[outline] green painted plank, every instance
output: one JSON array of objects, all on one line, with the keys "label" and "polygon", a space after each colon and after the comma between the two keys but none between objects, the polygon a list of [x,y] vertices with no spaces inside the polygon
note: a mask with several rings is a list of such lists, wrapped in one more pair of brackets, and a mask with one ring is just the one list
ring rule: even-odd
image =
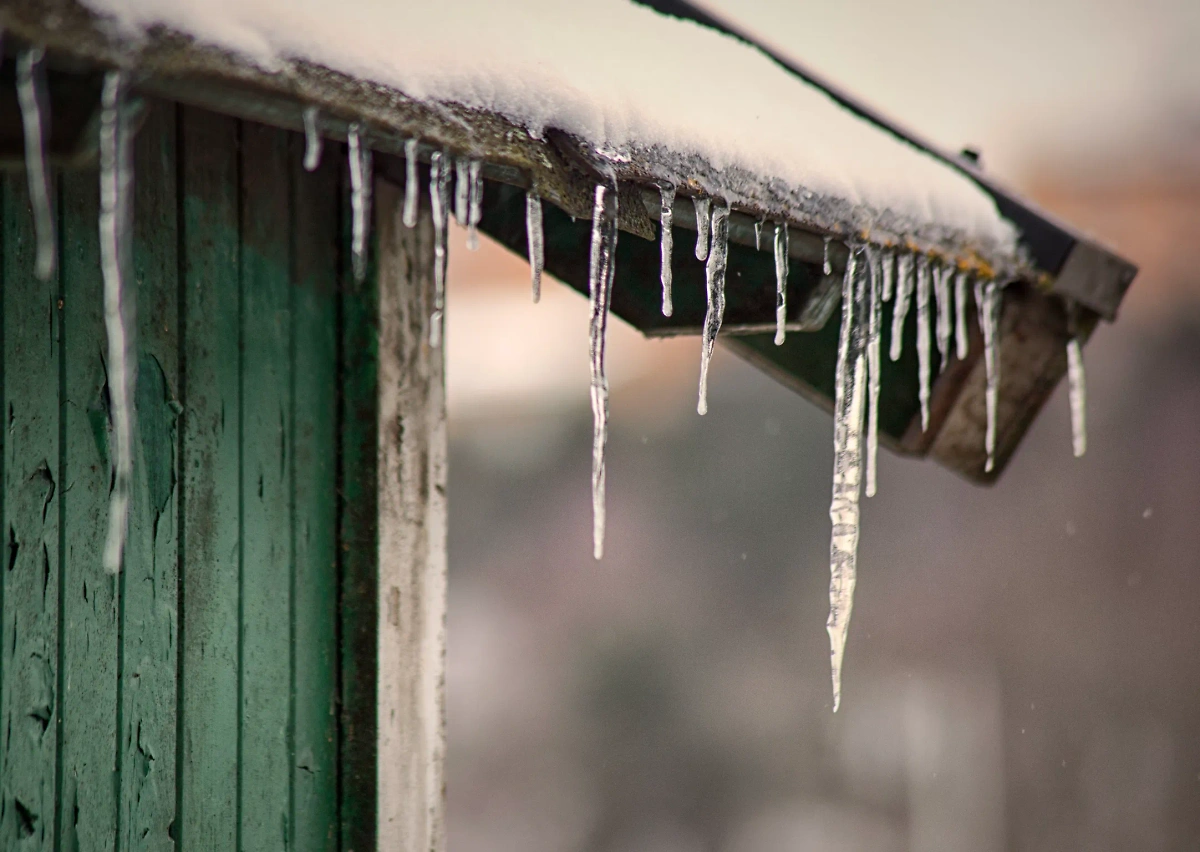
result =
[{"label": "green painted plank", "polygon": [[62,850],[111,850],[114,846],[116,803],[113,777],[115,758],[117,615],[116,578],[103,570],[102,551],[106,534],[110,460],[108,454],[108,418],[105,394],[103,297],[98,234],[99,190],[96,172],[66,172],[62,177],[62,250],[64,378],[63,435],[63,556],[62,607],[63,631],[61,791],[58,821]]},{"label": "green painted plank", "polygon": [[0,848],[7,850],[49,850],[54,847],[56,778],[59,544],[59,367],[61,335],[58,279],[40,282],[33,277],[34,237],[23,173],[3,177],[0,222],[2,245],[3,316],[5,447],[3,492],[6,554],[3,573],[3,619],[0,643],[2,689],[0,693]]},{"label": "green painted plank", "polygon": [[184,322],[181,331],[184,412],[182,430],[183,487],[181,549],[185,555],[182,570],[180,721],[181,728],[177,847],[182,850],[233,850],[237,833],[238,689],[239,489],[240,356],[237,120],[198,110],[181,107],[183,296]]},{"label": "green painted plank", "polygon": [[292,634],[294,762],[291,822],[295,827],[295,848],[309,852],[335,849],[337,825],[335,696],[336,692],[336,554],[334,521],[336,516],[336,405],[336,287],[338,278],[337,205],[339,162],[328,156],[312,175],[299,171],[300,139],[292,136],[294,286],[292,353],[292,413],[294,450],[290,457],[293,484],[294,612]]},{"label": "green painted plank", "polygon": [[288,467],[292,430],[290,419],[291,288],[288,229],[290,208],[287,135],[275,129],[245,124],[242,139],[242,335],[244,354],[242,369],[242,519],[243,527],[241,696],[241,848],[255,852],[287,848],[289,838],[288,809],[292,760],[289,747],[290,693],[290,613],[291,525]]},{"label": "green painted plank", "polygon": [[118,848],[124,850],[172,849],[175,797],[176,628],[178,535],[177,520],[178,318],[175,106],[156,102],[150,106],[135,143],[134,227],[132,269],[137,288],[137,453],[134,460],[134,488],[126,556],[120,578],[122,631],[118,749],[120,788]]}]

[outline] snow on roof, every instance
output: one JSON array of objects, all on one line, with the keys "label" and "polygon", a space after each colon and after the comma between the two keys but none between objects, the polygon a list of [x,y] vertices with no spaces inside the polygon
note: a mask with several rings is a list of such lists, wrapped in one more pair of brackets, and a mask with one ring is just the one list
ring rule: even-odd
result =
[{"label": "snow on roof", "polygon": [[786,185],[796,198],[831,200],[860,228],[884,227],[896,237],[951,234],[993,255],[1016,256],[1017,234],[985,192],[959,171],[842,108],[818,88],[790,74],[758,50],[724,34],[621,0],[570,3],[557,0],[178,0],[83,0],[83,4],[133,34],[161,25],[236,54],[266,70],[285,70],[290,61],[305,61],[397,90],[414,99],[457,104],[501,115],[536,136],[551,128],[576,135],[613,162],[629,161],[645,151],[667,150],[684,162],[697,157],[728,180],[707,189],[736,203],[749,185]]}]

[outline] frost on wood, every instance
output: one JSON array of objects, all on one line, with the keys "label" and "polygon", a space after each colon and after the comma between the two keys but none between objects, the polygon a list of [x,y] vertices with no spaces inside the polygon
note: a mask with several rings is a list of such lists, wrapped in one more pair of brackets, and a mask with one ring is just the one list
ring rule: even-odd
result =
[{"label": "frost on wood", "polygon": [[591,374],[590,392],[593,415],[592,492],[593,508],[593,540],[594,558],[600,560],[603,555],[605,532],[605,455],[608,426],[608,385],[605,370],[605,349],[610,297],[613,279],[617,239],[618,196],[614,179],[610,185],[598,184],[595,189],[589,268],[590,323],[589,328],[589,347]]},{"label": "frost on wood", "polygon": [[135,411],[134,396],[136,361],[133,355],[134,304],[132,290],[126,286],[130,246],[132,174],[131,151],[131,129],[124,109],[125,75],[119,71],[109,71],[104,78],[100,120],[100,194],[99,237],[107,346],[106,362],[113,447],[113,476],[109,510],[109,523],[103,561],[106,572],[115,573],[120,570],[127,532],[132,485],[132,459]]},{"label": "frost on wood", "polygon": [[50,118],[45,88],[45,81],[41,64],[45,55],[40,48],[30,48],[21,52],[17,59],[17,93],[21,112],[24,135],[25,163],[36,237],[35,275],[42,280],[49,280],[54,273],[56,258],[56,242],[54,218],[51,199],[50,177],[46,160],[45,142]]},{"label": "frost on wood", "polygon": [[676,191],[674,186],[662,186],[660,190],[660,243],[661,265],[660,275],[662,291],[662,314],[666,317],[672,316],[673,312],[672,286],[673,280],[672,260],[673,246],[673,213]]},{"label": "frost on wood", "polygon": [[367,247],[371,200],[372,164],[372,155],[370,149],[363,144],[360,124],[352,123],[348,132],[348,150],[351,185],[352,234],[351,247],[353,273],[356,281],[363,281],[366,275],[367,257]]},{"label": "frost on wood", "polygon": [[531,275],[532,301],[537,304],[540,300],[542,275],[544,271],[544,234],[542,201],[531,188],[526,194],[526,228],[527,244]]},{"label": "frost on wood", "polygon": [[860,509],[864,399],[867,370],[863,316],[867,300],[866,264],[861,262],[857,251],[851,247],[843,282],[842,321],[838,347],[835,380],[834,421],[834,464],[831,507],[830,611],[827,624],[831,648],[831,670],[833,690],[833,708],[835,713],[840,704],[842,671],[855,585]]},{"label": "frost on wood", "polygon": [[402,214],[402,222],[408,228],[415,227],[417,218],[419,198],[419,183],[417,169],[418,141],[415,137],[406,140],[404,147],[405,155],[405,190]]},{"label": "frost on wood", "polygon": [[776,327],[774,343],[777,347],[785,342],[786,304],[786,292],[789,269],[789,232],[785,223],[777,223],[775,227],[774,244],[775,273],[776,281]]},{"label": "frost on wood", "polygon": [[303,112],[303,120],[305,136],[305,150],[303,162],[304,169],[309,172],[315,171],[319,165],[323,147],[323,141],[318,129],[318,109],[313,106],[307,106]]},{"label": "frost on wood", "polygon": [[723,319],[725,308],[725,285],[727,261],[729,206],[719,199],[711,208],[711,246],[707,255],[706,272],[707,308],[702,334],[701,362],[697,410],[702,416],[708,412],[707,393],[709,367],[715,344]]},{"label": "frost on wood", "polygon": [[695,254],[696,260],[706,261],[709,253],[710,241],[710,221],[711,199],[696,197],[693,202],[697,232]]},{"label": "frost on wood", "polygon": [[430,320],[430,344],[435,347],[440,346],[444,319],[447,260],[447,244],[449,225],[449,182],[450,158],[445,152],[437,151],[431,155],[430,168],[430,189],[431,209],[434,231],[434,304]]}]

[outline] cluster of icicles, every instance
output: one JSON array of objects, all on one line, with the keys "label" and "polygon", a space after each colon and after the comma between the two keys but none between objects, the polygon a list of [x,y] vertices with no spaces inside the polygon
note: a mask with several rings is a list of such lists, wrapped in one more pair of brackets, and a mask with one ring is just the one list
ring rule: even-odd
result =
[{"label": "cluster of icicles", "polygon": [[[984,343],[987,471],[994,465],[999,374],[999,323],[1002,291],[995,281],[973,280],[966,271],[943,265],[925,255],[852,242],[843,280],[842,315],[835,382],[830,609],[827,625],[831,644],[834,711],[840,704],[842,664],[854,591],[863,470],[868,497],[875,494],[883,303],[892,301],[891,360],[902,357],[904,323],[915,294],[922,428],[928,428],[933,341],[944,367],[953,345],[960,360],[968,354],[968,290],[972,284]],[[133,293],[127,286],[131,235],[132,131],[124,101],[129,82],[124,70],[105,74],[100,115],[100,237],[113,453],[109,521],[103,559],[106,571],[119,572],[127,533],[132,484],[135,366]],[[618,197],[616,177],[610,173],[595,187],[589,270],[591,399],[594,420],[592,477],[594,557],[602,558],[605,530],[605,453],[609,407],[604,352],[618,236]],[[434,303],[430,321],[430,346],[440,346],[444,319],[449,214],[468,229],[467,248],[477,249],[484,187],[480,160],[435,150],[430,156],[430,199],[434,233]],[[28,183],[36,236],[35,273],[44,281],[54,274],[57,251],[45,143],[47,120],[41,48],[30,48],[18,55],[16,85],[23,123]],[[702,332],[698,413],[706,413],[709,364],[724,315],[730,207],[723,199],[693,198],[697,234],[695,257],[706,264],[707,310]],[[348,130],[352,270],[358,280],[366,276],[373,160],[358,123]],[[1086,449],[1084,372],[1079,338],[1072,334],[1067,349],[1074,453],[1081,456]],[[542,201],[533,189],[526,194],[526,223],[533,301],[539,301],[544,261]],[[787,224],[772,222],[776,303],[776,346],[784,343],[789,252]],[[661,189],[661,257],[662,313],[671,316],[674,187]],[[405,142],[406,182],[401,221],[409,228],[416,226],[418,206],[418,140]],[[318,167],[323,146],[315,107],[303,111],[306,147],[303,165],[310,172]],[[756,247],[760,248],[766,220],[755,224]],[[832,274],[827,237],[823,273]],[[453,206],[449,189],[452,172],[455,180]]]}]

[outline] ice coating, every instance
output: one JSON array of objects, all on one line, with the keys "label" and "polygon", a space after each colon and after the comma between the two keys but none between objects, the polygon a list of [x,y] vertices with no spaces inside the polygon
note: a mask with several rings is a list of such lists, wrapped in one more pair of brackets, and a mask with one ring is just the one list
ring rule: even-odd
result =
[{"label": "ice coating", "polygon": [[903,331],[915,282],[913,255],[903,251],[896,257],[896,291],[893,312],[889,358],[894,362],[902,358],[903,346]]},{"label": "ice coating", "polygon": [[999,351],[999,319],[1002,306],[1002,293],[994,281],[977,281],[975,285],[975,296],[984,345],[984,356],[986,376],[985,397],[986,416],[985,447],[986,457],[985,472],[992,472],[995,462],[996,422],[1000,374]]},{"label": "ice coating", "polygon": [[309,172],[315,171],[319,165],[323,148],[323,140],[318,129],[318,109],[313,106],[307,106],[303,112],[303,120],[305,136],[305,150],[303,162],[304,169]]},{"label": "ice coating", "polygon": [[132,172],[131,144],[132,134],[124,108],[125,72],[109,71],[103,82],[100,121],[100,212],[98,220],[107,350],[106,365],[110,406],[113,478],[109,499],[109,522],[103,558],[104,569],[110,573],[117,573],[121,567],[128,526],[128,519],[132,488],[133,440],[135,425],[134,394],[136,371],[132,333],[134,318],[133,292],[126,287],[130,247]]},{"label": "ice coating", "polygon": [[711,247],[708,253],[706,267],[707,297],[707,309],[702,334],[702,345],[697,412],[701,415],[707,414],[707,388],[709,367],[716,340],[723,320],[725,305],[725,285],[727,261],[729,206],[721,201],[711,206]]},{"label": "ice coating", "polygon": [[868,245],[865,249],[870,275],[869,298],[869,318],[866,344],[868,383],[868,394],[865,491],[868,498],[876,494],[876,472],[878,449],[879,400],[881,388],[881,375],[882,280],[885,256],[876,246]]},{"label": "ice coating", "polygon": [[916,258],[917,320],[917,344],[919,379],[919,395],[922,430],[928,430],[931,390],[931,317],[930,304],[932,272],[929,259],[926,255],[920,254]]},{"label": "ice coating", "polygon": [[1086,383],[1081,344],[1078,336],[1072,336],[1067,345],[1069,399],[1072,429],[1073,454],[1077,458],[1085,455],[1087,444],[1086,419]]},{"label": "ice coating", "polygon": [[407,228],[415,228],[417,216],[419,199],[419,183],[417,171],[418,141],[415,137],[406,140],[404,147],[405,155],[405,190],[402,213],[402,222]]},{"label": "ice coating", "polygon": [[530,189],[526,194],[526,224],[528,253],[531,272],[531,279],[532,299],[535,304],[540,301],[542,276],[544,269],[544,233],[542,200]]},{"label": "ice coating", "polygon": [[705,261],[708,257],[710,245],[710,231],[711,199],[698,197],[693,199],[697,231],[697,237],[695,249],[696,260]]},{"label": "ice coating", "polygon": [[953,307],[951,303],[952,283],[952,269],[944,265],[931,265],[936,303],[936,339],[939,356],[939,372],[944,371],[948,363],[953,329],[952,323]]},{"label": "ice coating", "polygon": [[430,342],[433,347],[440,346],[445,304],[445,285],[447,265],[447,241],[449,226],[449,185],[450,157],[445,152],[437,151],[430,156],[430,189],[431,209],[434,232],[434,305],[430,320]]},{"label": "ice coating", "polygon": [[961,361],[966,359],[969,349],[969,342],[967,320],[967,305],[969,276],[965,270],[959,270],[955,276],[955,330],[956,356]]},{"label": "ice coating", "polygon": [[606,335],[618,232],[617,226],[618,200],[616,187],[600,184],[595,187],[595,194],[589,268],[590,321],[589,330],[589,347],[591,374],[590,395],[594,421],[592,471],[593,527],[594,558],[598,560],[603,556],[605,529],[605,452],[607,440],[608,408],[608,385],[605,370]]},{"label": "ice coating", "polygon": [[22,50],[17,59],[17,92],[23,127],[26,171],[36,239],[35,275],[41,280],[50,280],[56,265],[56,233],[51,198],[50,177],[46,162],[45,139],[49,118],[45,82],[41,66],[45,54],[39,47]]},{"label": "ice coating", "polygon": [[482,215],[482,203],[484,187],[482,176],[482,163],[478,160],[473,160],[469,163],[468,172],[469,188],[467,230],[467,249],[473,251],[478,250],[479,246],[478,226]]},{"label": "ice coating", "polygon": [[866,268],[852,246],[843,280],[842,315],[835,379],[834,424],[834,462],[831,506],[830,589],[830,609],[827,625],[831,649],[831,668],[834,713],[840,706],[842,671],[856,579],[856,564],[859,533],[862,456],[862,437],[866,367],[863,320],[866,299]]},{"label": "ice coating", "polygon": [[674,186],[661,186],[660,191],[660,236],[661,266],[660,275],[662,290],[662,314],[666,317],[672,316],[673,312],[672,286],[673,280],[672,258],[673,248],[673,213],[676,191]]},{"label": "ice coating", "polygon": [[[707,161],[716,175],[738,172],[757,187],[780,181],[794,189],[896,215],[919,226],[951,227],[970,240],[1014,250],[1017,234],[998,212],[991,198],[964,174],[844,109],[818,88],[783,70],[762,52],[728,35],[621,0],[588,0],[586,26],[580,26],[579,5],[548,0],[443,0],[437,3],[399,3],[376,0],[211,0],[82,0],[92,11],[113,17],[119,30],[143,31],[160,24],[231,51],[269,71],[286,73],[289,61],[303,60],[402,92],[409,97],[496,112],[538,136],[550,127],[572,134],[600,150],[623,152],[660,148]],[[695,83],[696,56],[720,71],[700,86]],[[734,184],[711,188],[736,203]],[[719,120],[714,119],[713,104],[721,104]]]},{"label": "ice coating", "polygon": [[351,186],[352,229],[351,248],[353,273],[356,281],[362,281],[366,275],[368,227],[370,213],[372,170],[370,149],[362,144],[360,125],[355,123],[350,126],[348,133],[348,151]]},{"label": "ice coating", "polygon": [[786,332],[785,328],[786,318],[786,293],[789,270],[789,232],[785,223],[777,223],[775,227],[774,246],[774,252],[776,279],[776,330],[774,340],[776,346],[782,345],[785,340]]}]

